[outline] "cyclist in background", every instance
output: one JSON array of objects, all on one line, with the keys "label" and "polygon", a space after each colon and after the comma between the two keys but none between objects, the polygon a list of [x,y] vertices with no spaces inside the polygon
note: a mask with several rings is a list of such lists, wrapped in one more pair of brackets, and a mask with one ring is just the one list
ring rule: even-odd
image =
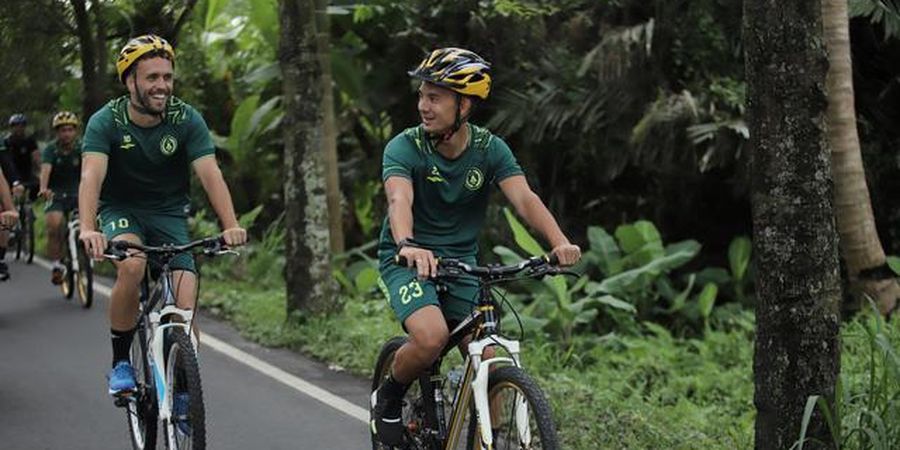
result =
[{"label": "cyclist in background", "polygon": [[[14,199],[24,194],[26,188],[30,189],[30,197],[32,201],[36,198],[36,191],[37,181],[34,174],[34,169],[37,165],[39,158],[38,146],[33,136],[26,135],[27,118],[24,114],[15,113],[9,119],[10,134],[0,142],[0,169],[4,173],[6,180],[5,187],[10,188]],[[9,230],[0,230],[0,279],[8,278],[8,268],[5,262],[5,256],[9,239]]]},{"label": "cyclist in background", "polygon": [[39,196],[47,202],[45,212],[48,242],[48,255],[53,262],[51,282],[56,285],[62,284],[65,273],[65,266],[62,262],[62,241],[65,233],[64,214],[77,208],[77,195],[81,169],[81,143],[78,137],[79,120],[74,113],[67,111],[60,111],[52,118],[52,126],[57,138],[45,147],[42,153],[42,160],[39,179]]}]

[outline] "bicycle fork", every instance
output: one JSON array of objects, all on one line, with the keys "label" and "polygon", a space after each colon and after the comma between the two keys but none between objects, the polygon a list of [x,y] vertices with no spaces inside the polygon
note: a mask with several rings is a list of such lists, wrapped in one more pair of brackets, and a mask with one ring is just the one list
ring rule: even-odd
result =
[{"label": "bicycle fork", "polygon": [[[498,363],[511,364],[516,367],[521,367],[519,355],[519,342],[498,336],[489,336],[489,337],[470,343],[468,349],[476,375],[471,384],[474,399],[476,415],[478,422],[478,430],[481,436],[481,450],[488,450],[493,448],[493,438],[490,408],[490,399],[488,394],[490,366]],[[521,442],[527,449],[531,442],[530,428],[528,422],[528,408],[526,399],[521,394],[515,393],[514,410],[516,427],[520,443]],[[487,346],[500,346],[508,351],[511,357],[494,357],[482,361],[481,356]]]},{"label": "bicycle fork", "polygon": [[80,270],[80,262],[78,256],[78,247],[79,243],[77,237],[79,226],[79,220],[75,218],[67,222],[67,236],[68,246],[67,250],[70,258],[72,270],[76,273]]}]

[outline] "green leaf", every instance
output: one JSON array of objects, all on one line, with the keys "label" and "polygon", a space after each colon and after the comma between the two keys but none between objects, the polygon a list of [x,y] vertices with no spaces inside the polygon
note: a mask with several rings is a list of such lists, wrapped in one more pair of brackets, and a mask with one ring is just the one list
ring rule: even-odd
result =
[{"label": "green leaf", "polygon": [[696,278],[695,274],[690,274],[688,277],[688,286],[673,299],[672,305],[669,309],[669,312],[676,312],[682,309],[685,305],[688,297],[693,288]]},{"label": "green leaf", "polygon": [[357,292],[362,293],[369,293],[377,284],[379,276],[380,276],[378,270],[372,267],[367,267],[356,274],[354,282]]},{"label": "green leaf", "polygon": [[260,204],[251,210],[241,215],[238,221],[241,227],[245,229],[252,227],[261,212],[264,205]]},{"label": "green leaf", "polygon": [[258,29],[263,36],[267,45],[271,48],[277,48],[278,44],[278,37],[280,25],[278,18],[278,10],[276,0],[250,0],[250,13],[249,15],[251,23]]},{"label": "green leaf", "polygon": [[[613,275],[617,272],[614,262],[621,259],[621,251],[616,243],[614,238],[605,231],[602,227],[593,226],[588,228],[587,234],[590,245],[590,253],[594,255],[602,272],[607,275]],[[620,265],[617,269],[622,270]]]},{"label": "green leaf", "polygon": [[510,210],[509,208],[504,208],[503,210],[510,227],[513,233],[515,241],[519,246],[522,249],[532,256],[538,256],[546,254],[546,253],[540,245],[519,221]]},{"label": "green leaf", "polygon": [[714,306],[718,291],[718,286],[713,283],[707,283],[703,288],[701,292],[698,296],[698,303],[700,310],[701,316],[705,319],[709,318]]},{"label": "green leaf", "polygon": [[605,296],[598,297],[594,299],[599,303],[613,308],[628,312],[635,313],[637,312],[635,306],[627,302],[610,295],[603,295]]},{"label": "green leaf", "polygon": [[617,228],[615,232],[615,236],[618,241],[623,252],[627,254],[634,253],[646,248],[650,251],[660,255],[663,253],[663,248],[661,236],[656,228],[651,222],[642,220],[631,224],[622,225]]},{"label": "green leaf", "polygon": [[226,0],[207,0],[207,6],[206,15],[204,23],[204,30],[209,31],[223,10],[225,5],[228,3]]},{"label": "green leaf", "polygon": [[251,95],[243,100],[235,111],[231,124],[231,132],[227,141],[227,149],[239,160],[241,160],[247,149],[242,148],[243,141],[247,134],[250,127],[250,119],[255,111],[257,110],[260,97],[259,95]]},{"label": "green leaf", "polygon": [[745,236],[741,236],[732,240],[729,246],[728,253],[728,257],[731,270],[733,277],[738,281],[743,280],[750,262],[752,248],[752,244],[749,238]]},{"label": "green leaf", "polygon": [[896,275],[900,276],[900,257],[894,256],[887,256],[887,263],[889,267]]},{"label": "green leaf", "polygon": [[523,260],[524,258],[514,251],[504,246],[495,246],[493,249],[494,253],[500,257],[503,264],[514,264]]}]

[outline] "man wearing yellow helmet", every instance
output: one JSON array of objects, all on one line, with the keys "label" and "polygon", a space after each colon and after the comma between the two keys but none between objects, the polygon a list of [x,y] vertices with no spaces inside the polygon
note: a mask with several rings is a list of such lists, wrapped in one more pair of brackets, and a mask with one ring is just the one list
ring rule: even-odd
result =
[{"label": "man wearing yellow helmet", "polygon": [[[145,35],[130,40],[120,53],[116,65],[120,81],[128,88],[128,95],[112,100],[91,117],[85,130],[83,146],[82,177],[79,189],[80,235],[88,252],[97,258],[101,258],[109,239],[124,240],[152,245],[183,244],[189,241],[186,212],[189,205],[190,169],[197,175],[224,230],[222,235],[227,245],[236,246],[246,242],[246,232],[237,222],[230,193],[215,159],[215,150],[206,124],[198,111],[172,95],[173,88],[175,51],[169,43],[156,35]],[[108,377],[110,394],[116,395],[132,391],[135,386],[134,373],[129,361],[129,352],[136,324],[139,285],[145,273],[144,259],[130,258],[117,263],[117,278],[111,294],[110,314],[113,354],[113,367]],[[187,254],[173,260],[175,294],[179,308],[192,309],[195,303],[197,281],[193,259]],[[177,397],[175,410],[186,409],[186,399]],[[97,229],[98,216],[102,232]]]},{"label": "man wearing yellow helmet", "polygon": [[65,267],[61,262],[62,256],[61,245],[64,238],[64,212],[73,210],[77,205],[77,196],[81,167],[81,143],[77,136],[80,123],[76,115],[68,111],[62,111],[53,116],[52,125],[57,138],[45,147],[42,153],[39,183],[39,196],[46,201],[45,214],[48,243],[48,255],[53,261],[51,282],[58,285],[63,282]]},{"label": "man wearing yellow helmet", "polygon": [[[477,239],[484,222],[492,186],[498,186],[521,217],[548,240],[562,265],[575,264],[580,257],[580,248],[571,244],[539,197],[532,191],[507,144],[489,130],[467,123],[476,103],[488,99],[492,81],[490,65],[474,52],[457,48],[442,48],[432,52],[408,75],[420,80],[418,107],[421,124],[403,131],[389,142],[384,150],[382,176],[388,201],[388,215],[384,221],[378,251],[380,263],[380,285],[410,339],[396,352],[389,378],[371,395],[372,429],[376,438],[389,445],[402,445],[404,429],[401,419],[402,398],[411,382],[435,361],[448,338],[448,322],[460,321],[471,312],[477,300],[477,285],[464,281],[447,283],[449,290],[439,296],[431,277],[436,273],[436,256],[458,258],[474,264],[478,250]],[[400,267],[393,262],[397,253],[406,258],[410,267]]]}]

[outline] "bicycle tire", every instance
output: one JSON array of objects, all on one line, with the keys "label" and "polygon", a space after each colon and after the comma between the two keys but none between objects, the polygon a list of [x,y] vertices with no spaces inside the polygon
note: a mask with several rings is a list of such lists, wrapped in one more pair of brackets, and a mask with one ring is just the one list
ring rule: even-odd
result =
[{"label": "bicycle tire", "polygon": [[18,204],[18,210],[20,218],[18,228],[15,235],[16,245],[15,260],[20,260],[22,256],[25,251],[24,247],[25,241],[23,237],[26,233],[27,222],[25,214],[25,209],[23,204]]},{"label": "bicycle tire", "polygon": [[73,296],[76,289],[75,280],[75,276],[72,263],[70,250],[67,244],[63,243],[63,257],[62,261],[65,271],[62,283],[60,287],[66,300],[70,300]]},{"label": "bicycle tire", "polygon": [[35,253],[35,242],[36,238],[34,230],[35,216],[33,210],[29,207],[26,212],[28,225],[27,229],[28,243],[27,250],[28,248],[28,253],[26,263],[28,264],[32,264],[34,259]]},{"label": "bicycle tire", "polygon": [[[407,341],[407,337],[398,336],[388,340],[383,345],[376,362],[373,374],[371,392],[375,391],[389,375],[395,352]],[[423,411],[415,411],[418,398],[421,397],[419,384],[417,380],[410,388],[404,398],[403,421],[407,424],[417,419],[416,414],[421,414]],[[378,441],[371,429],[372,425],[370,421],[370,433],[373,450],[422,450],[432,448],[418,440],[410,433],[408,441],[405,445],[397,447],[386,445]]]},{"label": "bicycle tire", "polygon": [[131,359],[135,374],[135,378],[138,383],[138,388],[134,399],[126,404],[126,418],[128,423],[130,439],[134,450],[153,450],[156,446],[158,423],[157,403],[154,384],[153,375],[149,369],[150,365],[146,350],[146,330],[140,324],[132,344]]},{"label": "bicycle tire", "polygon": [[[174,419],[166,422],[166,445],[169,450],[182,450],[186,449],[201,450],[206,448],[205,410],[202,387],[198,363],[192,342],[185,332],[179,328],[169,330],[167,338],[169,343],[166,360],[168,385],[166,391],[170,398],[170,405],[174,393],[187,391],[190,399],[188,411],[188,419],[190,434],[182,433]],[[170,437],[174,439],[170,443]]]},{"label": "bicycle tire", "polygon": [[[488,392],[488,398],[493,400],[503,388],[512,388],[527,401],[529,411],[533,416],[539,440],[539,446],[534,446],[533,441],[527,448],[550,450],[556,450],[560,448],[550,406],[544,394],[535,381],[521,368],[513,366],[504,366],[492,370],[489,375]],[[480,435],[476,421],[470,421],[468,441],[467,448],[480,450],[482,448]],[[504,446],[502,442],[495,441],[492,449],[497,450],[517,449],[523,448],[521,443],[508,440],[511,435],[507,434],[506,444],[515,444],[511,446]],[[491,401],[492,406],[495,401]]]},{"label": "bicycle tire", "polygon": [[76,275],[76,285],[78,290],[79,298],[81,305],[84,309],[88,309],[92,306],[93,296],[93,277],[92,260],[86,253],[84,247],[79,245],[76,252],[78,260],[78,265],[79,269]]}]

